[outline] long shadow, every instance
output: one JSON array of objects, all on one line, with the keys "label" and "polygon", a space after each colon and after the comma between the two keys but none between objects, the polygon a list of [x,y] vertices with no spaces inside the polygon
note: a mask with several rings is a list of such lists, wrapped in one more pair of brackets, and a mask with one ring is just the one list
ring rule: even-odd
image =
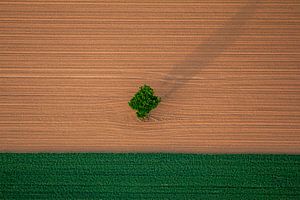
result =
[{"label": "long shadow", "polygon": [[253,1],[250,0],[247,4],[240,9],[234,16],[225,23],[224,27],[219,29],[212,35],[206,39],[206,40],[181,62],[177,63],[171,70],[162,80],[162,85],[158,88],[161,88],[162,94],[161,96],[163,100],[176,91],[181,87],[194,76],[202,69],[207,66],[211,63],[225,51],[230,45],[234,43],[242,32],[244,27],[246,23],[251,17],[254,14],[258,4],[258,1],[253,0]]}]

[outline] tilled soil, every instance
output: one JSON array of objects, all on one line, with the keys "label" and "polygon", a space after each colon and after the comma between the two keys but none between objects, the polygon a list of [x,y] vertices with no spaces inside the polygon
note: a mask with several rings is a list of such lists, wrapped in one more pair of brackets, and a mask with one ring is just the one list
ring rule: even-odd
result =
[{"label": "tilled soil", "polygon": [[[300,153],[300,2],[296,0],[264,0],[260,1],[226,0],[195,1],[191,0],[118,1],[114,0],[105,1],[57,0],[53,1],[37,0],[0,1],[0,151],[5,152],[67,151],[126,152],[184,152],[207,153]],[[154,88],[157,95],[162,96],[162,103],[152,112],[149,121],[142,122],[136,119],[135,112],[128,107],[128,102],[141,85],[146,84]]]}]

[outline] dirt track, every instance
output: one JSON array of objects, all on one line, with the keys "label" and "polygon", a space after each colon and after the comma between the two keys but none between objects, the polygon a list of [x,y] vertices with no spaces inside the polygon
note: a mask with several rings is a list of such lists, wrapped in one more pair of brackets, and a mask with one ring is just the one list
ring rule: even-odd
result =
[{"label": "dirt track", "polygon": [[[186,0],[123,1],[105,1],[57,0],[49,2],[42,0],[0,1],[0,151],[133,151],[220,152],[237,152],[300,153],[300,0],[263,0],[258,2],[237,0]],[[161,105],[152,113],[152,118],[147,122],[139,122],[126,103],[143,83],[149,84],[156,90],[156,94],[163,97]]]}]

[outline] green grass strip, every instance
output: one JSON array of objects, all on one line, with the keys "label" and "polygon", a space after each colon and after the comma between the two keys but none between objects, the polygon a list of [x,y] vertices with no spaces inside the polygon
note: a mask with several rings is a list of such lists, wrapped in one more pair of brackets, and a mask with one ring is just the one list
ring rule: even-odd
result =
[{"label": "green grass strip", "polygon": [[214,155],[180,154],[119,154],[97,153],[74,153],[52,154],[48,153],[30,154],[0,153],[0,199],[300,199],[300,155]]}]

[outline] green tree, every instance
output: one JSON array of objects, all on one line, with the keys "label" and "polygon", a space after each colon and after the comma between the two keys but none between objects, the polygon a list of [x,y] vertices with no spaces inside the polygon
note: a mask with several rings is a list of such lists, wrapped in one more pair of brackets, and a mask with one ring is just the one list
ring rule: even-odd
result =
[{"label": "green tree", "polygon": [[154,91],[150,86],[146,85],[142,86],[141,85],[140,89],[133,97],[128,103],[131,108],[137,111],[136,114],[138,118],[142,119],[146,118],[151,110],[157,107],[161,100],[161,98],[154,95]]}]

